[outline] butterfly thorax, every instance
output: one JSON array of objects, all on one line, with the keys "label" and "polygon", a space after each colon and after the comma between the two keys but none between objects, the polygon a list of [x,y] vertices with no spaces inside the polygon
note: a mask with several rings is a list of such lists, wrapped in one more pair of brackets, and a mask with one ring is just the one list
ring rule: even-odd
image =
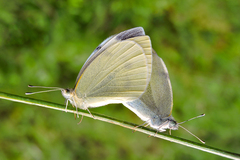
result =
[{"label": "butterfly thorax", "polygon": [[167,117],[163,118],[162,118],[158,116],[157,116],[153,118],[152,118],[149,124],[150,124],[151,127],[156,129],[160,132],[163,132],[167,130],[165,129],[177,130],[178,128],[178,124],[174,119],[172,116]]},{"label": "butterfly thorax", "polygon": [[84,102],[83,98],[80,97],[80,98],[77,96],[75,91],[73,90],[75,89],[64,89],[63,91],[62,89],[62,94],[64,98],[68,101],[75,107],[83,109],[87,109],[87,105],[84,105],[83,101]]}]

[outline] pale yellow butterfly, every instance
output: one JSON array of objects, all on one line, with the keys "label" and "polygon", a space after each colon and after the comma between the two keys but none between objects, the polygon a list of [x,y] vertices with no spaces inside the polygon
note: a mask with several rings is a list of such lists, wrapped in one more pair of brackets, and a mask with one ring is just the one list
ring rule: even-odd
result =
[{"label": "pale yellow butterfly", "polygon": [[[152,66],[152,48],[149,36],[146,36],[142,27],[137,27],[122,32],[108,38],[97,47],[87,60],[80,71],[73,89],[66,89],[54,87],[41,87],[43,88],[51,88],[54,90],[61,90],[63,97],[67,99],[66,106],[68,101],[75,107],[89,111],[88,108],[98,107],[113,103],[122,103],[135,100],[141,96],[145,91],[151,78]],[[41,86],[33,86],[29,85],[29,87],[39,87]],[[39,92],[34,92],[28,94],[41,93]],[[40,91],[44,93],[48,91]]]}]

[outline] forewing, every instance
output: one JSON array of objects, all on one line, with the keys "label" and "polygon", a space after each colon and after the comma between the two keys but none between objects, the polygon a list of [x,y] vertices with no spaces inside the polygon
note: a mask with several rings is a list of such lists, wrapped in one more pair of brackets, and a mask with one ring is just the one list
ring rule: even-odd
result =
[{"label": "forewing", "polygon": [[[90,106],[98,106],[104,104],[129,101],[136,99],[141,95],[142,95],[146,88],[148,83],[148,64],[146,56],[143,49],[139,44],[134,41],[129,40],[125,40],[117,43],[109,47],[93,60],[85,70],[79,80],[76,86],[75,90],[79,98],[85,96]],[[146,42],[150,44],[150,39]]]},{"label": "forewing", "polygon": [[143,49],[147,59],[148,69],[148,80],[149,82],[151,78],[152,68],[152,49],[151,42],[149,43],[150,38],[147,36],[137,36],[139,37],[135,37],[128,39],[131,40],[139,44]]},{"label": "forewing", "polygon": [[118,34],[111,36],[104,40],[92,53],[89,57],[84,64],[77,77],[75,86],[76,85],[79,79],[85,70],[92,61],[104,51],[109,47],[114,44],[121,41],[131,38],[140,36],[144,36],[145,34],[144,29],[141,27],[136,27],[122,32]]}]

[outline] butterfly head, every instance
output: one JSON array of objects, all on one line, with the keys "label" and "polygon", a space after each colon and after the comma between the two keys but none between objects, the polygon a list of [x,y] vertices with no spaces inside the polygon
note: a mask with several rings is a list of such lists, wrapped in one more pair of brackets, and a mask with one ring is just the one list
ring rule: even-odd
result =
[{"label": "butterfly head", "polygon": [[155,117],[151,119],[150,124],[151,127],[156,129],[160,132],[163,132],[167,130],[165,129],[177,130],[178,128],[178,124],[174,119],[172,116],[162,118],[159,116],[155,116]]},{"label": "butterfly head", "polygon": [[75,101],[73,100],[74,94],[73,89],[62,89],[61,92],[63,96],[66,100],[70,101],[70,103],[74,105],[73,102]]},{"label": "butterfly head", "polygon": [[173,130],[177,130],[178,128],[178,123],[174,120],[170,119],[168,123],[168,125],[169,129]]}]

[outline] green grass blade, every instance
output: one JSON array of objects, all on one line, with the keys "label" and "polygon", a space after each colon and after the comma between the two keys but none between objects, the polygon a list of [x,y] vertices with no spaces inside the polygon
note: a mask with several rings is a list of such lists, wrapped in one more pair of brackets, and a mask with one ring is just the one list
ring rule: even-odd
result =
[{"label": "green grass blade", "polygon": [[[161,133],[159,133],[154,136],[158,138],[159,138],[173,142],[186,146],[200,150],[217,155],[228,158],[233,159],[240,159],[240,154],[230,152],[211,147],[204,144],[194,142],[181,138],[170,135],[166,135]],[[6,93],[0,92],[0,99],[3,99],[16,102],[43,107],[56,110],[63,111],[67,111],[67,112],[79,114],[88,117],[93,118],[87,111],[83,110],[78,111],[78,112],[74,110],[68,110],[70,109],[65,110],[65,106],[57,104],[39,100],[19,96]],[[95,119],[106,122],[121,126],[126,128],[133,129],[137,125],[132,123],[119,120],[103,115],[92,112],[92,114],[95,118]],[[144,133],[148,135],[154,135],[156,132],[156,130],[151,129],[144,127],[140,127],[135,129],[137,131]]]}]

